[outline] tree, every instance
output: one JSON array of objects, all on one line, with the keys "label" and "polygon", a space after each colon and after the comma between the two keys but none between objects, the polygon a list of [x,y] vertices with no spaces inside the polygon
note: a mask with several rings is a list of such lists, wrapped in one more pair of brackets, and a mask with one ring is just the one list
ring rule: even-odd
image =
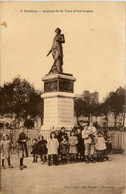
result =
[{"label": "tree", "polygon": [[106,98],[104,102],[101,103],[99,109],[100,109],[99,113],[101,113],[98,115],[105,115],[106,120],[106,124],[108,128],[108,115],[110,112],[110,108],[108,102],[108,98]]},{"label": "tree", "polygon": [[101,108],[103,113],[107,116],[107,114],[111,112],[112,113],[114,113],[114,127],[116,127],[116,123],[117,117],[119,114],[119,113],[123,113],[124,112],[125,100],[125,90],[121,87],[120,87],[114,92],[110,92],[108,97],[105,99],[104,103],[101,104]]},{"label": "tree", "polygon": [[74,100],[75,104],[74,107],[77,118],[77,122],[78,122],[78,118],[82,115],[88,117],[89,122],[90,120],[91,115],[95,115],[95,116],[97,115],[98,117],[98,112],[99,104],[94,102],[95,101],[91,101],[91,103],[88,97],[86,98],[75,98],[75,102]]},{"label": "tree", "polygon": [[89,121],[90,122],[92,118],[92,115],[97,117],[98,116],[99,108],[99,104],[95,98],[91,98],[91,97],[92,96],[88,95],[83,97],[83,101],[85,102],[85,110],[83,112],[84,116],[87,116]]},{"label": "tree", "polygon": [[114,127],[116,127],[116,123],[117,115],[118,117],[119,113],[122,113],[124,108],[125,102],[125,90],[121,87],[119,88],[114,92],[111,92],[109,95],[108,99],[108,103],[110,107],[111,112],[113,112],[115,116],[114,116],[115,118]]},{"label": "tree", "polygon": [[33,118],[42,114],[42,100],[39,91],[35,90],[34,86],[24,79],[19,78],[21,77],[17,77],[13,79],[13,81],[8,83],[4,83],[3,87],[0,88],[0,94],[1,104],[0,108],[1,114],[11,113],[12,115],[13,113],[15,114],[17,119],[18,119],[18,123],[20,122],[20,118],[26,118],[28,114],[29,115]]},{"label": "tree", "polygon": [[79,119],[78,121],[79,118],[83,113],[85,109],[85,105],[84,101],[80,98],[75,98],[74,103],[74,108],[77,118],[77,123],[79,123]]}]

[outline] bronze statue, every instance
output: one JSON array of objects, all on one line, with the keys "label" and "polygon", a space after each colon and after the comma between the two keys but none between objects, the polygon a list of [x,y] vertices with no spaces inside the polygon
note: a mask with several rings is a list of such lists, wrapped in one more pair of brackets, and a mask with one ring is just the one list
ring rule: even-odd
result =
[{"label": "bronze statue", "polygon": [[63,34],[61,34],[61,32],[60,28],[56,28],[55,33],[56,31],[56,36],[54,37],[52,47],[48,53],[47,56],[52,52],[52,55],[54,59],[54,62],[49,72],[50,73],[62,73],[63,71],[62,67],[63,63],[63,54],[62,43],[65,43],[65,39]]}]

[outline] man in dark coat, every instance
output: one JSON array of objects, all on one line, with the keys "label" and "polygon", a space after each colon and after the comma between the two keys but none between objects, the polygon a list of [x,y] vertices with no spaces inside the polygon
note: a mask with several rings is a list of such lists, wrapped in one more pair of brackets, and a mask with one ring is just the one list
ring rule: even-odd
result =
[{"label": "man in dark coat", "polygon": [[77,128],[77,135],[76,135],[78,139],[77,150],[78,148],[78,160],[79,162],[83,162],[84,160],[84,141],[82,137],[81,129],[79,128]]},{"label": "man in dark coat", "polygon": [[59,144],[61,142],[63,137],[68,141],[68,136],[66,132],[65,134],[65,127],[61,127],[61,129],[58,136]]},{"label": "man in dark coat", "polygon": [[24,123],[24,127],[28,129],[30,129],[34,128],[34,123],[30,118],[29,116],[25,121]]}]

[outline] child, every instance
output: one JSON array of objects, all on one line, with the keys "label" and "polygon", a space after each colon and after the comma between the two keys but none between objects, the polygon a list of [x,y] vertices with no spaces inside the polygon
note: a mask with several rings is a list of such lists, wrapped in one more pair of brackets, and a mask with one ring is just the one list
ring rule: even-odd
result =
[{"label": "child", "polygon": [[1,142],[2,156],[2,165],[3,169],[7,169],[6,168],[4,164],[4,160],[7,159],[8,163],[8,167],[10,168],[14,168],[13,167],[10,162],[11,147],[11,143],[9,139],[9,135],[8,134],[4,134],[3,136],[3,140]]},{"label": "child", "polygon": [[57,160],[58,153],[59,143],[57,138],[56,137],[54,132],[51,132],[50,135],[50,139],[49,139],[47,144],[48,152],[48,166],[52,165],[51,164],[51,157],[52,155],[54,165],[58,165],[58,158]]},{"label": "child", "polygon": [[47,142],[42,135],[42,163],[43,165],[45,161],[46,163],[47,156],[46,158],[47,154]]},{"label": "child", "polygon": [[72,162],[76,162],[77,156],[77,148],[78,140],[73,131],[72,132],[71,130],[69,139],[69,143],[70,147],[69,145],[70,160]]},{"label": "child", "polygon": [[105,139],[104,138],[101,132],[100,133],[99,131],[97,136],[95,148],[97,152],[97,160],[98,162],[102,162],[103,160],[103,154],[106,149]]},{"label": "child", "polygon": [[89,137],[90,136],[92,140],[92,144],[95,143],[95,139],[96,135],[97,132],[95,126],[94,128],[93,123],[90,123],[89,127],[88,128],[89,132],[90,131]]},{"label": "child", "polygon": [[42,162],[42,136],[40,134],[38,137],[38,140],[36,148],[36,164],[39,156]]},{"label": "child", "polygon": [[112,144],[109,138],[108,131],[106,130],[104,130],[104,137],[106,145],[106,150],[104,152],[104,159],[109,160],[110,160],[109,155],[110,151],[111,153],[112,148]]},{"label": "child", "polygon": [[62,160],[61,158],[62,162],[62,164],[66,164],[67,162],[67,156],[68,152],[69,144],[66,138],[64,137],[63,136],[61,143],[60,144],[61,156]]},{"label": "child", "polygon": [[79,128],[77,128],[77,135],[76,135],[78,139],[77,150],[78,148],[78,162],[83,162],[84,160],[84,140],[82,138],[81,129]]},{"label": "child", "polygon": [[94,148],[91,143],[92,141],[91,137],[90,136],[90,130],[88,129],[88,125],[89,124],[85,123],[83,125],[82,136],[83,140],[84,139],[85,153],[85,162],[88,163],[89,163],[89,157],[92,152],[93,154]]},{"label": "child", "polygon": [[36,156],[37,150],[37,139],[35,138],[31,141],[33,142],[32,146],[32,150],[31,153],[33,156],[33,162],[34,164],[37,160]]},{"label": "child", "polygon": [[20,159],[20,164],[19,169],[22,170],[25,168],[27,168],[27,166],[23,164],[23,160],[25,152],[25,146],[28,139],[26,136],[25,132],[24,134],[24,130],[22,127],[20,130],[19,136],[17,141],[18,143],[18,155]]},{"label": "child", "polygon": [[112,144],[110,140],[109,139],[108,137],[106,140],[105,138],[106,150],[104,152],[104,159],[111,161],[109,160],[111,160],[109,156],[110,151],[111,153],[112,148]]}]

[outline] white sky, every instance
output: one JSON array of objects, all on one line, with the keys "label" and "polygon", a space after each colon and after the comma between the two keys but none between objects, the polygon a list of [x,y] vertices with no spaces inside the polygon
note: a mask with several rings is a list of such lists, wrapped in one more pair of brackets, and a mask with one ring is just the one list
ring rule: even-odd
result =
[{"label": "white sky", "polygon": [[[1,18],[0,23],[1,24],[5,21],[7,24],[7,28],[0,24],[1,35],[1,85],[6,81],[11,81],[15,76],[20,75],[28,80],[29,82],[34,83],[37,89],[43,89],[43,84],[41,80],[49,71],[53,63],[53,59],[51,55],[46,58],[46,55],[52,45],[52,41],[54,36],[56,27],[60,27],[65,37],[66,42],[63,44],[64,58],[64,63],[63,67],[64,73],[70,73],[78,79],[75,83],[75,93],[82,93],[84,89],[92,92],[96,90],[99,92],[100,100],[108,94],[111,90],[115,90],[120,86],[124,86],[125,70],[125,6],[124,2],[0,2],[1,8]],[[40,12],[34,13],[24,13],[25,8],[27,10],[38,10],[36,11],[61,9],[65,12],[53,13],[44,13]],[[64,9],[73,10],[77,9],[82,10],[93,10],[93,13],[66,13]],[[19,12],[22,8],[23,12]]]}]

